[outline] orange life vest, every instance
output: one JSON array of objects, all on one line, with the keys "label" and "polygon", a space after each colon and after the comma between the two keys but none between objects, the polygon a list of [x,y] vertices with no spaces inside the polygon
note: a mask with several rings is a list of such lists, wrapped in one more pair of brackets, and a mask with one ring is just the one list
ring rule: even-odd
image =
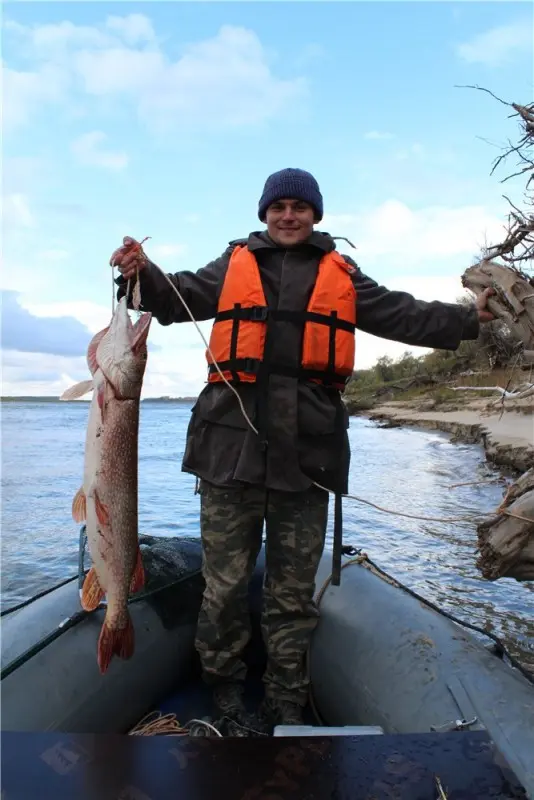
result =
[{"label": "orange life vest", "polygon": [[[263,362],[268,319],[299,322],[304,326],[302,342],[301,365],[297,372],[275,364],[266,364],[269,372],[277,374],[294,374],[301,379],[330,385],[342,390],[352,374],[355,360],[356,292],[350,276],[353,268],[335,251],[324,255],[321,259],[315,284],[306,311],[272,310],[268,308],[256,259],[247,247],[238,246],[232,253],[220,297],[209,344],[212,353],[226,379],[231,383],[256,381]],[[209,367],[209,382],[223,381],[209,353],[205,351]]]}]

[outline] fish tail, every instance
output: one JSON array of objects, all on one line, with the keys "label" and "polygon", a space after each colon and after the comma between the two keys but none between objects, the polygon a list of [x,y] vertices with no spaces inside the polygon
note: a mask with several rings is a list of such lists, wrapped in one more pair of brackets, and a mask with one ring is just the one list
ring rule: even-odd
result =
[{"label": "fish tail", "polygon": [[119,627],[115,624],[111,625],[107,618],[107,613],[102,627],[98,643],[98,663],[101,674],[106,672],[114,655],[126,660],[132,657],[134,650],[134,630],[130,615],[126,609],[123,627]]}]

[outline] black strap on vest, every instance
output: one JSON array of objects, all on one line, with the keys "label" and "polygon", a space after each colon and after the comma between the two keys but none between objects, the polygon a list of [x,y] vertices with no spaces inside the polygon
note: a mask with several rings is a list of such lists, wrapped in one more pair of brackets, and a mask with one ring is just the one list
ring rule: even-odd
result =
[{"label": "black strap on vest", "polygon": [[[344,461],[340,458],[338,465],[338,475],[335,487],[333,487],[335,492],[334,505],[333,551],[332,556],[332,571],[331,582],[333,586],[339,586],[341,578],[341,564],[343,541],[342,494],[346,488],[344,485]],[[340,401],[336,410],[336,421],[335,428],[339,443],[338,451],[341,455],[343,448],[343,441],[345,433],[343,405]]]},{"label": "black strap on vest", "polygon": [[341,578],[341,567],[342,545],[343,536],[342,515],[342,494],[336,491],[335,495],[334,518],[333,543],[332,568],[331,584],[339,587]]},{"label": "black strap on vest", "polygon": [[[242,308],[240,304],[235,304],[233,308],[217,313],[215,322],[233,320],[230,349],[230,358],[226,361],[218,363],[220,370],[231,372],[234,382],[239,383],[238,372],[245,372],[266,378],[265,367],[267,363],[269,373],[306,380],[318,379],[327,385],[344,385],[350,376],[335,373],[335,339],[337,330],[343,330],[354,334],[356,327],[353,323],[338,318],[337,311],[333,311],[328,315],[308,311],[270,310],[265,306]],[[308,322],[326,325],[330,328],[329,339],[328,366],[326,370],[314,370],[301,367],[296,368],[270,363],[267,340],[263,361],[256,359],[237,359],[237,345],[240,321],[266,322],[270,320],[275,321],[292,322],[302,325]],[[217,367],[213,364],[208,366],[210,375],[218,372]]]},{"label": "black strap on vest", "polygon": [[[326,370],[319,370],[305,369],[301,367],[295,368],[283,365],[277,365],[272,362],[269,366],[269,373],[276,374],[288,377],[294,377],[304,380],[320,379],[323,383],[333,385],[346,383],[350,376],[344,375]],[[233,359],[235,360],[221,361],[218,362],[219,368],[223,371],[240,371],[259,376],[263,362],[257,359]],[[209,365],[209,374],[219,373],[215,365]],[[236,382],[240,381],[237,377]]]},{"label": "black strap on vest", "polygon": [[330,315],[322,314],[318,312],[282,310],[274,309],[270,310],[265,306],[257,306],[242,308],[240,304],[235,304],[233,308],[217,312],[214,322],[232,319],[265,322],[269,319],[276,321],[293,322],[302,324],[308,321],[330,326],[336,329],[345,330],[352,333],[356,330],[356,325],[346,320],[338,319],[336,311],[332,311]]}]

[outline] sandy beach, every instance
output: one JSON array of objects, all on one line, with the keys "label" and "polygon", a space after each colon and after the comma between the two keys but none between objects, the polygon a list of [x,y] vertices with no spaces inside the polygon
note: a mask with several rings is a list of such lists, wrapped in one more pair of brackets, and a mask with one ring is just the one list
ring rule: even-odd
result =
[{"label": "sandy beach", "polygon": [[484,446],[488,460],[498,465],[509,467],[522,472],[534,466],[534,415],[510,409],[501,414],[501,410],[488,412],[487,405],[475,401],[462,409],[447,411],[435,410],[426,411],[415,409],[409,403],[393,402],[378,406],[364,415],[373,420],[382,421],[390,425],[408,425],[441,430],[452,434],[454,439],[475,443],[480,443]]}]

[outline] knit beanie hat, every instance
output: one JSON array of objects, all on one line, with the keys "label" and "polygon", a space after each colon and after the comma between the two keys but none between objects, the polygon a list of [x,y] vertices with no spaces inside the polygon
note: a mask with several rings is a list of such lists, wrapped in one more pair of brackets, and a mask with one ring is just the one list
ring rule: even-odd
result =
[{"label": "knit beanie hat", "polygon": [[262,195],[259,202],[258,215],[260,221],[265,222],[265,213],[270,204],[284,198],[298,199],[308,203],[314,208],[316,222],[321,221],[323,214],[323,199],[317,181],[310,173],[300,169],[287,168],[274,173],[267,178]]}]

